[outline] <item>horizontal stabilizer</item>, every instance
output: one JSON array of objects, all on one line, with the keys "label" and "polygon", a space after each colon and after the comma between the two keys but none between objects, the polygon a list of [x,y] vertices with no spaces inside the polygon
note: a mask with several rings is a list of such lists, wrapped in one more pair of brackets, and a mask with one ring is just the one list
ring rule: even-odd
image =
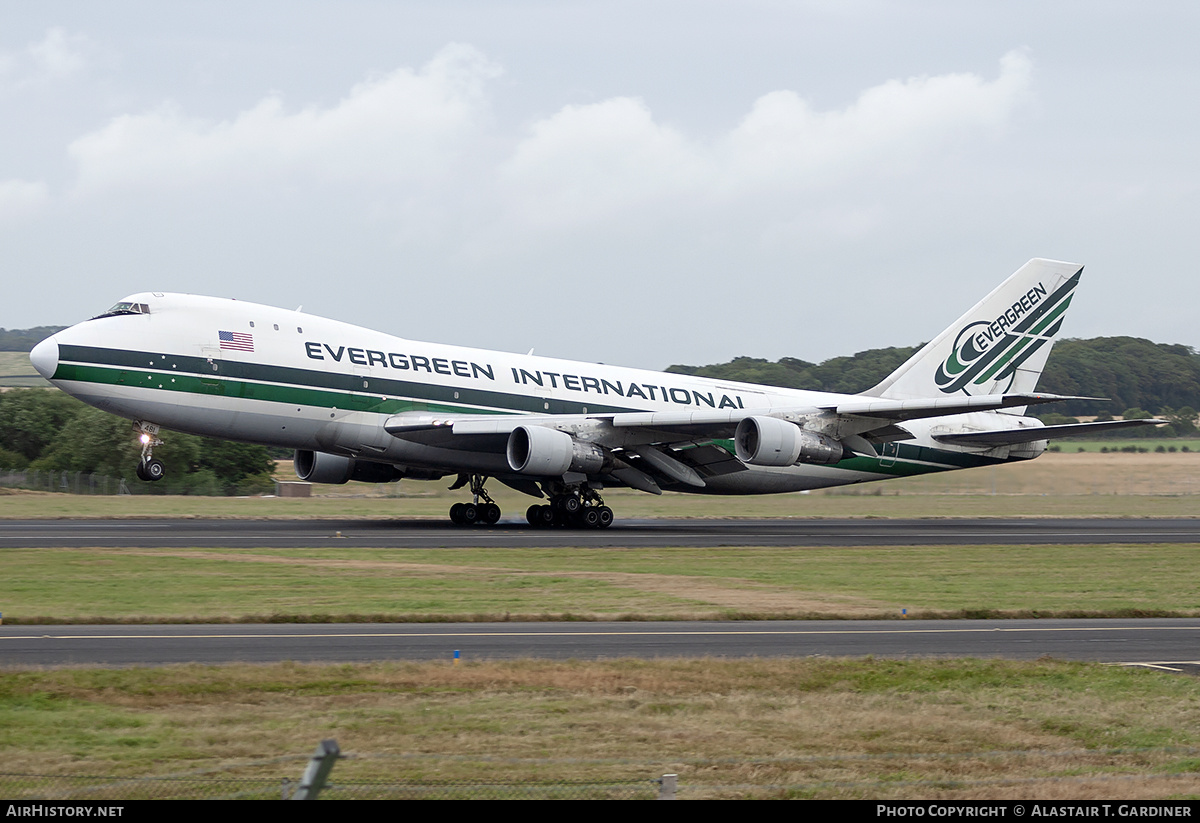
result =
[{"label": "horizontal stabilizer", "polygon": [[835,406],[823,407],[842,415],[855,415],[896,420],[906,420],[1019,407],[1070,400],[1099,400],[1103,398],[1088,398],[1041,393],[1009,394],[970,396],[962,395],[944,398],[926,398],[904,399],[868,398],[840,403]]},{"label": "horizontal stabilizer", "polygon": [[934,439],[944,443],[973,446],[994,446],[1011,445],[1067,437],[1092,435],[1100,432],[1141,426],[1162,424],[1169,421],[1155,419],[1135,420],[1068,424],[983,432],[974,432],[934,435]]}]

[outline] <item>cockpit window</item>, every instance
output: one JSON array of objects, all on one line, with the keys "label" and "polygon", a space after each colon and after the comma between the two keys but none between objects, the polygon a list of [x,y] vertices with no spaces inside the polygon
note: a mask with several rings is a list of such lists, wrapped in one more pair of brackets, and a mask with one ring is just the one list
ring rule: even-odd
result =
[{"label": "cockpit window", "polygon": [[97,319],[114,316],[138,314],[150,314],[149,305],[144,303],[118,302],[105,312],[91,319]]}]

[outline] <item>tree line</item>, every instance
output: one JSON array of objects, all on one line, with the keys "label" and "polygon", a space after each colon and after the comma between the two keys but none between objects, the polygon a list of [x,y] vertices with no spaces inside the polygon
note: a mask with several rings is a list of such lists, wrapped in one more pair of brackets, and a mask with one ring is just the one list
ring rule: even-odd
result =
[{"label": "tree line", "polygon": [[[130,421],[89,406],[60,391],[34,388],[0,391],[0,469],[20,471],[69,471],[132,479],[142,450]],[[165,461],[169,472],[163,480],[145,484],[145,491],[164,494],[190,494],[207,495],[271,493],[274,489],[273,462],[266,447],[176,433],[165,433],[163,445],[155,447],[154,456]]]},{"label": "tree line", "polygon": [[8,330],[0,327],[0,351],[8,351],[29,352],[40,341],[65,328],[64,326],[40,326],[27,329],[20,329]]},{"label": "tree line", "polygon": [[[1131,337],[1103,337],[1088,339],[1066,339],[1056,342],[1038,385],[1039,391],[1066,395],[1104,397],[1108,401],[1070,401],[1054,404],[1054,411],[1041,415],[1049,422],[1061,422],[1073,416],[1123,416],[1129,418],[1154,416],[1172,420],[1172,426],[1137,430],[1145,436],[1189,435],[1196,432],[1195,420],[1200,403],[1200,351],[1180,344],[1162,344]],[[701,366],[671,365],[668,372],[794,388],[853,394],[867,390],[884,379],[918,350],[920,346],[873,349],[816,363],[788,357],[773,362],[761,358],[740,357],[725,363]]]}]

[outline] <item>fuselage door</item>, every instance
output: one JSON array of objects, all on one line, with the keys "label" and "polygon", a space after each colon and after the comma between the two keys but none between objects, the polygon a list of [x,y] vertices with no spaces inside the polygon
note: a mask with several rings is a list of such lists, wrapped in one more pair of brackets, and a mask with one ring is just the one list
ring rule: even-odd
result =
[{"label": "fuselage door", "polygon": [[216,346],[206,345],[201,347],[201,356],[204,361],[201,367],[199,379],[201,391],[206,394],[220,395],[225,393],[224,388],[224,382],[221,378],[222,354],[221,349]]},{"label": "fuselage door", "polygon": [[898,441],[892,441],[882,444],[880,452],[880,467],[888,467],[894,464],[899,452],[900,445]]}]

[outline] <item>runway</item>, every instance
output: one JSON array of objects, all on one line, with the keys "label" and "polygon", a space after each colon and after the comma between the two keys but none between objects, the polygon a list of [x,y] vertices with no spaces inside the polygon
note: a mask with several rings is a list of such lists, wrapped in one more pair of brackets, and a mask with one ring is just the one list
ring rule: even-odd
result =
[{"label": "runway", "polygon": [[1200,619],[1109,620],[816,621],[597,623],[338,624],[85,626],[0,626],[0,659],[8,666],[126,666],[197,662],[211,664],[239,662],[362,662],[382,660],[452,660],[456,649],[465,660],[522,658],[568,659],[704,657],[746,657],[873,656],[884,658],[972,656],[1030,660],[1045,656],[1069,660],[1151,665],[1200,674]]},{"label": "runway", "polygon": [[[321,624],[120,626],[0,626],[0,665],[58,666],[299,661],[325,662],[450,659],[456,649],[468,659],[531,657],[555,659],[582,658],[709,656],[971,656],[1034,659],[1040,656],[1115,663],[1166,664],[1181,671],[1199,672],[1200,619],[1149,619],[1145,620],[856,621],[389,624]],[[819,519],[705,520],[628,520],[602,531],[538,530],[519,523],[501,523],[489,528],[461,528],[444,521],[392,520],[232,520],[178,519],[0,520],[0,549],[50,547],[142,547],[275,548],[308,547],[412,548],[634,547],[845,546],[1200,543],[1200,519],[1088,519],[929,519],[913,520]]]},{"label": "runway", "polygon": [[491,527],[456,527],[447,520],[290,520],[176,519],[0,520],[0,548],[73,547],[116,547],[285,548],[333,546],[391,548],[659,547],[814,546],[856,546],[1034,544],[1042,545],[1093,544],[1200,543],[1200,518],[1155,519],[992,519],[644,519],[619,521],[607,530],[533,529],[523,523],[503,522]]}]

